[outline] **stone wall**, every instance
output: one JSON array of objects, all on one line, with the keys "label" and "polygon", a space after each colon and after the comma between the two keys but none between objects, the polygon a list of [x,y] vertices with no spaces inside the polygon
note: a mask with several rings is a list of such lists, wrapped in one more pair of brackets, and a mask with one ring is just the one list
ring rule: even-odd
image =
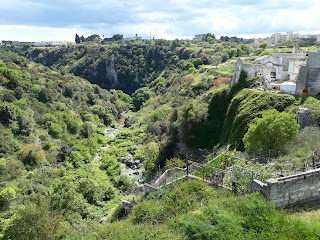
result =
[{"label": "stone wall", "polygon": [[278,206],[284,207],[290,205],[300,203],[304,203],[320,199],[320,169],[312,170],[298,174],[276,179],[269,179],[264,183],[257,180],[253,180],[253,185],[252,187],[254,191],[261,191],[269,200],[273,202]]},{"label": "stone wall", "polygon": [[239,58],[235,64],[234,73],[231,83],[233,85],[238,82],[239,77],[242,70],[246,71],[248,74],[248,79],[258,76],[261,76],[269,83],[276,80],[294,80],[298,77],[300,67],[306,63],[307,56],[305,53],[297,54],[274,54],[271,56],[263,56],[256,59],[254,63],[250,64],[246,64]]},{"label": "stone wall", "polygon": [[154,192],[158,190],[159,189],[153,186],[154,185],[148,184],[147,183],[143,185],[143,190],[145,193],[149,193]]}]

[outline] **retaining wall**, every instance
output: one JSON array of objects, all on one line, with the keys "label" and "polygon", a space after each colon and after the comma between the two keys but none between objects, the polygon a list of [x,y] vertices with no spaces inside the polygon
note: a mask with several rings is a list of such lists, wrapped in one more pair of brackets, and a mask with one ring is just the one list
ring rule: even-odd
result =
[{"label": "retaining wall", "polygon": [[257,180],[253,180],[253,185],[252,187],[254,191],[261,191],[268,199],[272,201],[278,206],[284,207],[290,205],[300,203],[304,203],[320,199],[320,169],[312,170],[298,174],[276,179],[269,179],[264,183]]}]

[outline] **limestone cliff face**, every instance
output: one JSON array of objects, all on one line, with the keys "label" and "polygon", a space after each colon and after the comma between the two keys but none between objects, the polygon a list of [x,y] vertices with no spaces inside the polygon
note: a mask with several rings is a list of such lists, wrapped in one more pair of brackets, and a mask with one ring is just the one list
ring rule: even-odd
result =
[{"label": "limestone cliff face", "polygon": [[128,44],[109,46],[98,45],[94,46],[86,45],[69,46],[52,49],[35,48],[28,52],[28,58],[51,68],[58,69],[72,73],[77,76],[83,77],[93,83],[107,89],[120,89],[127,93],[131,94],[137,89],[155,79],[165,68],[177,67],[177,63],[180,59],[179,55],[184,56],[182,53],[173,51],[169,47],[143,44],[138,45]]}]

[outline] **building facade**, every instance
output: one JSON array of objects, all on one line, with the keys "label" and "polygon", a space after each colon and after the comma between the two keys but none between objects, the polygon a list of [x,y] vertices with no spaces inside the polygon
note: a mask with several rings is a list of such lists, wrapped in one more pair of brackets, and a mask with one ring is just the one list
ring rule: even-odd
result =
[{"label": "building facade", "polygon": [[296,81],[298,77],[299,73],[300,67],[306,64],[307,55],[303,53],[298,53],[296,54],[275,54],[271,56],[263,56],[257,59],[252,64],[245,63],[240,59],[235,63],[234,74],[231,83],[233,85],[238,82],[240,75],[241,71],[243,70],[247,72],[249,78],[259,77],[264,87],[276,81],[285,80]]}]

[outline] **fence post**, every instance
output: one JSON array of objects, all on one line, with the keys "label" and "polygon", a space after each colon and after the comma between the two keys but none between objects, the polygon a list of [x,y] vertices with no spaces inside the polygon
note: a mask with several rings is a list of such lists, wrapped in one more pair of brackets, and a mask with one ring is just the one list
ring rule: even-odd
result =
[{"label": "fence post", "polygon": [[167,170],[167,172],[165,172],[163,176],[164,176],[164,181],[165,185],[164,183],[165,186],[167,182],[167,177],[166,176],[167,174],[165,173],[169,173],[170,170]]},{"label": "fence post", "polygon": [[202,177],[204,181],[204,167],[200,168],[202,169]]},{"label": "fence post", "polygon": [[188,158],[187,156],[186,163],[186,167],[187,171],[186,175],[188,178],[189,172],[189,166],[188,162]]},{"label": "fence post", "polygon": [[313,169],[315,169],[315,161],[314,152],[312,158]]}]

